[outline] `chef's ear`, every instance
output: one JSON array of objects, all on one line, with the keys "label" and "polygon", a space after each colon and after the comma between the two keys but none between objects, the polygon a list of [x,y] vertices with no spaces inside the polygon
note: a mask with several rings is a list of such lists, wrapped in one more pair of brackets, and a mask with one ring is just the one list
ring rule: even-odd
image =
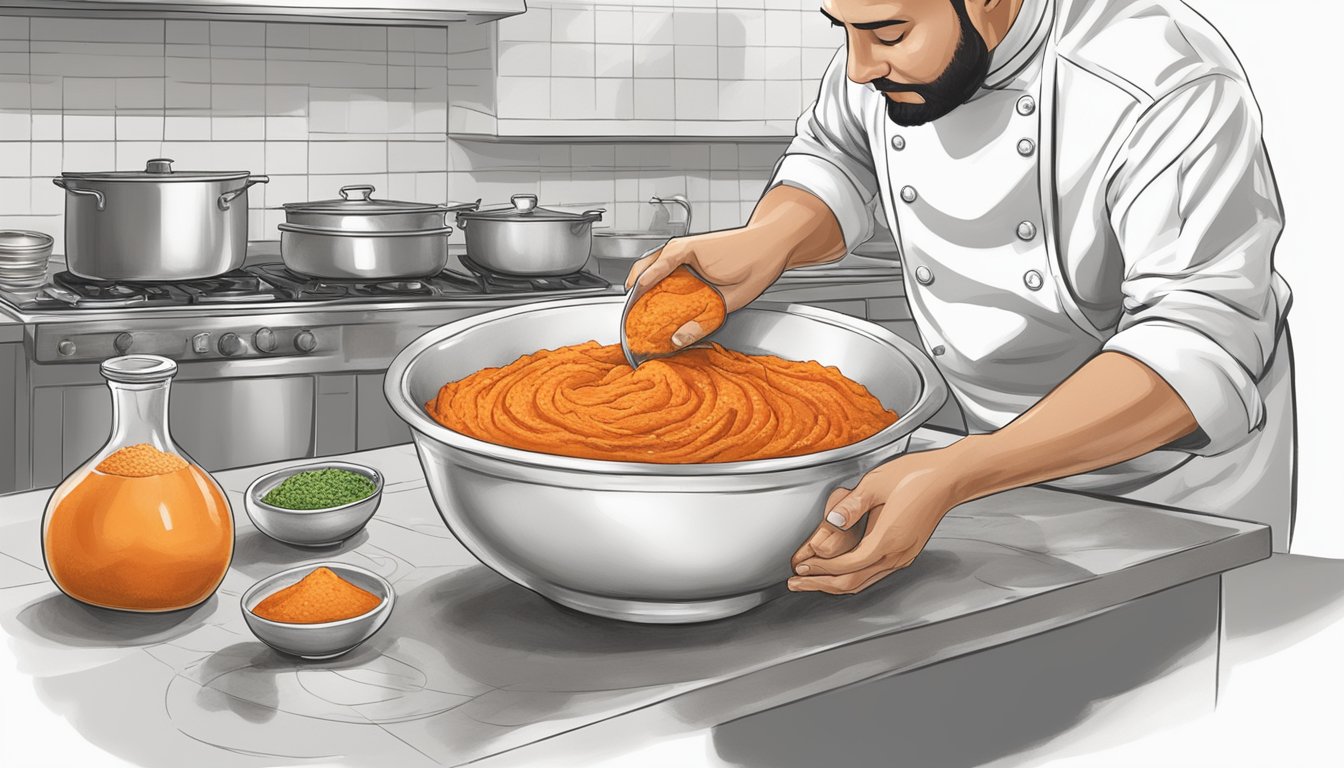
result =
[{"label": "chef's ear", "polygon": [[1005,23],[998,25],[994,23],[996,16],[1012,12],[1010,0],[950,0],[954,3],[962,3],[971,24],[978,32],[988,48],[992,51],[1001,41],[1004,33],[997,30],[996,26],[1002,26],[1005,32],[1009,24]]}]

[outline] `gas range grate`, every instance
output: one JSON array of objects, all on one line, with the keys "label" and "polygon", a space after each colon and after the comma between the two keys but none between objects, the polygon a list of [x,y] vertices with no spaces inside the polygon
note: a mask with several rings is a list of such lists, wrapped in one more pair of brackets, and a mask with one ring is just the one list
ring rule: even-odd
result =
[{"label": "gas range grate", "polygon": [[468,297],[484,295],[514,295],[556,291],[601,290],[611,287],[609,283],[596,275],[583,272],[559,277],[533,278],[505,276],[489,273],[464,256],[459,258],[471,274],[447,270],[431,277],[377,281],[318,279],[297,274],[278,264],[261,265],[247,268],[279,288],[292,300],[316,300],[349,298],[418,299],[429,297]]},{"label": "gas range grate", "polygon": [[478,293],[473,286],[446,278],[447,272],[432,277],[378,281],[321,279],[297,274],[279,264],[267,264],[247,268],[284,292],[286,298],[291,300],[314,301],[353,298],[410,299],[471,295]]},{"label": "gas range grate", "polygon": [[583,271],[557,276],[535,276],[507,275],[492,271],[475,263],[469,256],[463,255],[458,257],[463,266],[472,273],[470,277],[459,276],[470,280],[474,278],[476,289],[486,295],[583,290],[602,290],[610,287],[610,283],[597,275]]},{"label": "gas range grate", "polygon": [[221,276],[197,280],[179,281],[132,282],[101,281],[81,277],[65,271],[54,274],[50,285],[41,294],[58,303],[77,307],[106,308],[137,306],[173,306],[245,301],[250,302],[274,300],[281,295],[276,289],[257,277],[239,269]]}]

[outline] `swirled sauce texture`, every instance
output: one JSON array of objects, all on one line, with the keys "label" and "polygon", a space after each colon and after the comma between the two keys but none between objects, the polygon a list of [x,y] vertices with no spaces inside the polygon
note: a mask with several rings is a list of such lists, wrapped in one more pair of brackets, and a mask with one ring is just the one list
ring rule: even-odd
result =
[{"label": "swirled sauce texture", "polygon": [[816,362],[794,362],[771,356],[746,355],[714,344],[629,368],[620,346],[591,342],[533,353],[500,368],[487,368],[444,386],[425,408],[437,422],[456,432],[498,445],[556,455],[617,461],[677,464],[731,462],[801,455],[848,445],[869,437],[897,420],[865,387]]},{"label": "swirled sauce texture", "polygon": [[633,353],[642,357],[657,354],[667,354],[677,350],[672,341],[672,335],[686,323],[693,320],[700,324],[702,335],[707,335],[720,327],[726,319],[726,307],[720,294],[684,267],[679,267],[651,288],[632,305],[625,321],[626,342]]}]

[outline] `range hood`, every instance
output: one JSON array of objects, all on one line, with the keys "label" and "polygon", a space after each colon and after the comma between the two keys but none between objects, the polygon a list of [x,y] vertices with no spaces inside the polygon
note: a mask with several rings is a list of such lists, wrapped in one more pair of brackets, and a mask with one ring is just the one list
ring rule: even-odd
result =
[{"label": "range hood", "polygon": [[147,18],[352,24],[436,26],[464,22],[480,23],[522,13],[526,10],[525,0],[0,0],[0,15]]}]

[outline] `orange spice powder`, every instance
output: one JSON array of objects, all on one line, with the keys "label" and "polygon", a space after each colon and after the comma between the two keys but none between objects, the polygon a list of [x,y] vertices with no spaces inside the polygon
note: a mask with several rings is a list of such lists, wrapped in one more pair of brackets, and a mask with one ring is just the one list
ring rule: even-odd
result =
[{"label": "orange spice powder", "polygon": [[370,612],[382,602],[381,598],[347,581],[328,568],[320,566],[298,582],[263,599],[252,611],[255,615],[271,621],[304,624],[332,622],[355,617]]},{"label": "orange spice powder", "polygon": [[96,470],[102,473],[124,477],[148,477],[177,471],[187,467],[188,463],[178,455],[162,451],[147,443],[140,443],[121,448],[105,458],[96,466]]},{"label": "orange spice powder", "polygon": [[625,322],[626,340],[632,352],[642,356],[671,353],[677,349],[672,342],[672,335],[687,322],[694,320],[702,327],[702,335],[707,335],[720,327],[726,319],[726,307],[719,293],[684,266],[678,268],[654,286],[631,306]]}]

